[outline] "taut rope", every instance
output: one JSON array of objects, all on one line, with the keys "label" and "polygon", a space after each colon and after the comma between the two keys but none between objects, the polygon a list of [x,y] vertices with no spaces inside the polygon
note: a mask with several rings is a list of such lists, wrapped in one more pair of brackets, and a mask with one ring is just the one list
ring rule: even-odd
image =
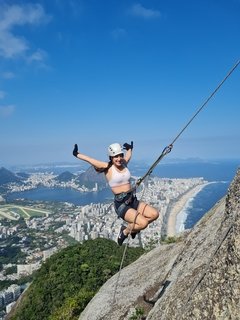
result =
[{"label": "taut rope", "polygon": [[161,154],[158,158],[149,169],[145,174],[143,177],[139,178],[136,184],[138,187],[146,177],[151,174],[153,170],[166,154],[168,154],[171,150],[173,145],[180,136],[186,129],[191,123],[194,119],[202,110],[207,104],[210,100],[216,93],[227,79],[233,72],[238,66],[240,64],[240,60],[237,61],[237,62],[231,69],[227,74],[225,77],[219,84],[216,88],[205,101],[197,110],[191,118],[183,128],[168,146],[164,148],[164,149]]}]

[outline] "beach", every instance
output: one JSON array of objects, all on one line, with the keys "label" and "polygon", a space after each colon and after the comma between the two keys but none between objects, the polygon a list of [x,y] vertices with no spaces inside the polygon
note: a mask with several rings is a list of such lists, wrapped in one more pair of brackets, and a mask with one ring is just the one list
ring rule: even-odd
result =
[{"label": "beach", "polygon": [[193,199],[205,186],[209,184],[209,182],[207,182],[196,186],[192,188],[181,196],[172,206],[169,215],[167,223],[167,235],[168,237],[172,237],[176,235],[177,234],[176,225],[177,219],[177,215],[184,210],[184,209],[188,204],[189,200]]}]

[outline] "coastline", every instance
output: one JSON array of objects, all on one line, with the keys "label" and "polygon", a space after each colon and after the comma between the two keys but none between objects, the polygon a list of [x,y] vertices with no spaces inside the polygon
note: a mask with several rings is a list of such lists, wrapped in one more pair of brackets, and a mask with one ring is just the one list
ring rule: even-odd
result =
[{"label": "coastline", "polygon": [[174,203],[170,209],[170,210],[167,222],[167,235],[168,237],[172,237],[176,235],[177,234],[176,227],[177,217],[180,212],[182,212],[187,205],[190,199],[192,199],[206,186],[212,183],[213,182],[207,182],[202,184],[201,184],[194,187],[185,193]]}]

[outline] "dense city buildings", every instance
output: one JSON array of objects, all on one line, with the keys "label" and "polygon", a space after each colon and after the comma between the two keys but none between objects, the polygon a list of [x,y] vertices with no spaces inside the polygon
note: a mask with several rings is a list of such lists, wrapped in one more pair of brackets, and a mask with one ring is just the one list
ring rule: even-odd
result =
[{"label": "dense city buildings", "polygon": [[[0,231],[1,251],[4,257],[4,250],[14,249],[15,254],[13,259],[5,259],[6,263],[2,263],[2,270],[0,270],[0,282],[11,283],[0,292],[0,309],[4,312],[9,311],[20,294],[22,289],[17,283],[19,279],[30,275],[41,266],[48,257],[70,244],[100,237],[116,241],[122,221],[118,219],[111,201],[99,203],[92,203],[82,206],[78,206],[65,202],[58,203],[50,202],[20,200],[13,203],[4,203],[4,195],[1,195],[0,214]],[[159,219],[153,222],[134,239],[129,239],[129,245],[147,247],[151,244],[159,244],[162,236],[166,234],[168,219],[173,204],[185,194],[197,187],[207,185],[203,178],[181,179],[167,179],[152,177],[137,191],[137,198],[150,204],[158,209],[160,213]],[[73,181],[59,183],[53,174],[33,174],[21,185],[14,183],[8,185],[8,192],[23,191],[40,186],[55,188],[60,187],[76,189],[80,192],[91,192],[98,189],[97,183],[93,189],[88,189],[84,186],[80,187]]]}]

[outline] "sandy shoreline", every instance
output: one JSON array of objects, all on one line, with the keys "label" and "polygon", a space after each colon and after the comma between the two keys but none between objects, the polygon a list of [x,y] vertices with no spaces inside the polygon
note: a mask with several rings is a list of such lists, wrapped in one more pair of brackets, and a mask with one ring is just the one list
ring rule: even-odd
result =
[{"label": "sandy shoreline", "polygon": [[195,197],[205,186],[209,184],[209,182],[195,186],[187,192],[181,197],[176,202],[171,209],[167,223],[167,236],[175,236],[176,234],[176,225],[177,215],[183,210],[187,203],[189,199]]}]

